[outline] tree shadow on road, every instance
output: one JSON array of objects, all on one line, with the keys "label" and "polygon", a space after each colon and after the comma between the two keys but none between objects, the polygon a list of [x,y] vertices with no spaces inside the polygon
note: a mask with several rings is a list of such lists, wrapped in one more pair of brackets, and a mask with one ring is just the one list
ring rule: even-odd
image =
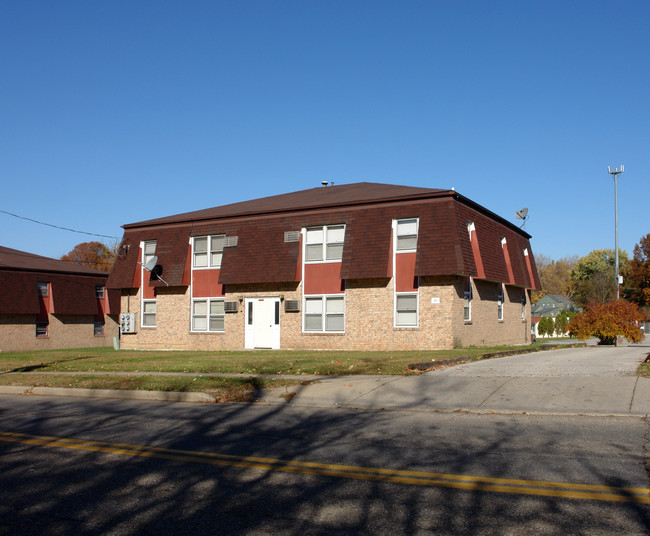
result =
[{"label": "tree shadow on road", "polygon": [[[167,458],[68,449],[0,441],[0,534],[235,534],[239,535],[412,534],[578,534],[646,534],[648,526],[646,505],[522,495],[327,476],[184,461],[183,453],[202,453],[364,467],[530,479],[544,473],[559,481],[586,482],[625,488],[626,477],[609,473],[604,462],[588,451],[574,453],[578,463],[564,463],[554,454],[566,439],[548,420],[531,416],[452,415],[417,412],[295,408],[290,404],[263,406],[256,404],[193,405],[114,401],[32,398],[15,410],[6,404],[0,411],[0,430],[162,448],[178,454]],[[631,445],[612,437],[608,449],[626,455]],[[463,419],[465,433],[451,436],[445,431],[457,419]],[[530,456],[516,456],[524,442],[529,442]],[[532,424],[538,429],[534,441],[528,431]]]}]

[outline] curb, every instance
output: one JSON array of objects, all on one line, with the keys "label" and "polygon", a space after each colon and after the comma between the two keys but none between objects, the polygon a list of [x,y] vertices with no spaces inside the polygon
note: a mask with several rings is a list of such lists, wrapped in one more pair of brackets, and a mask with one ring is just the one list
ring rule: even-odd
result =
[{"label": "curb", "polygon": [[112,399],[161,401],[172,402],[216,403],[216,399],[208,394],[200,392],[154,391],[93,389],[71,388],[41,387],[9,386],[0,386],[0,394],[15,395],[31,395]]}]

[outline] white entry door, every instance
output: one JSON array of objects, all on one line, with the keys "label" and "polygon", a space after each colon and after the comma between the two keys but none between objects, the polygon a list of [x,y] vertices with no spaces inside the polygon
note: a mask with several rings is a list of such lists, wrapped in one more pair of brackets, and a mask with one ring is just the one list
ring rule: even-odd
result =
[{"label": "white entry door", "polygon": [[246,324],[245,339],[245,347],[249,349],[257,348],[276,349],[280,348],[280,298],[265,297],[263,298],[246,298],[246,311],[245,320]]}]

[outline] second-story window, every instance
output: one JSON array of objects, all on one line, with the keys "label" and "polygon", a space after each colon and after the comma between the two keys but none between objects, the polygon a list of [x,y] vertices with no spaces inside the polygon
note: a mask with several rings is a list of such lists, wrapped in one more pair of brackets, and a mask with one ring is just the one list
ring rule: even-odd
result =
[{"label": "second-story window", "polygon": [[143,262],[142,260],[143,265],[147,265],[148,262],[154,257],[157,243],[156,241],[146,241],[143,245]]},{"label": "second-story window", "polygon": [[396,243],[396,249],[398,252],[405,251],[416,251],[418,234],[418,221],[417,217],[412,219],[397,220],[396,231],[397,238]]},{"label": "second-story window", "polygon": [[96,285],[95,288],[96,298],[101,299],[103,299],[105,294],[105,287],[101,285]]},{"label": "second-story window", "polygon": [[338,261],[342,259],[345,231],[345,224],[318,227],[306,228],[305,251],[305,262]]},{"label": "second-story window", "polygon": [[220,268],[221,264],[225,239],[225,235],[210,235],[212,236],[196,237],[193,240],[193,268]]}]

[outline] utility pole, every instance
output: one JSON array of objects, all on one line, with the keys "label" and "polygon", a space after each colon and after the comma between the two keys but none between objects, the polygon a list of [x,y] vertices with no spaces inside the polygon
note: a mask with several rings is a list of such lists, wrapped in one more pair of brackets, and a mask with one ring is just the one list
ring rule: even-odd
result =
[{"label": "utility pole", "polygon": [[618,236],[618,213],[617,190],[617,177],[619,174],[624,172],[624,166],[620,165],[620,171],[617,167],[612,170],[611,166],[608,166],[608,173],[614,176],[615,196],[615,290],[616,300],[619,300],[620,295],[619,288],[619,259]]}]

